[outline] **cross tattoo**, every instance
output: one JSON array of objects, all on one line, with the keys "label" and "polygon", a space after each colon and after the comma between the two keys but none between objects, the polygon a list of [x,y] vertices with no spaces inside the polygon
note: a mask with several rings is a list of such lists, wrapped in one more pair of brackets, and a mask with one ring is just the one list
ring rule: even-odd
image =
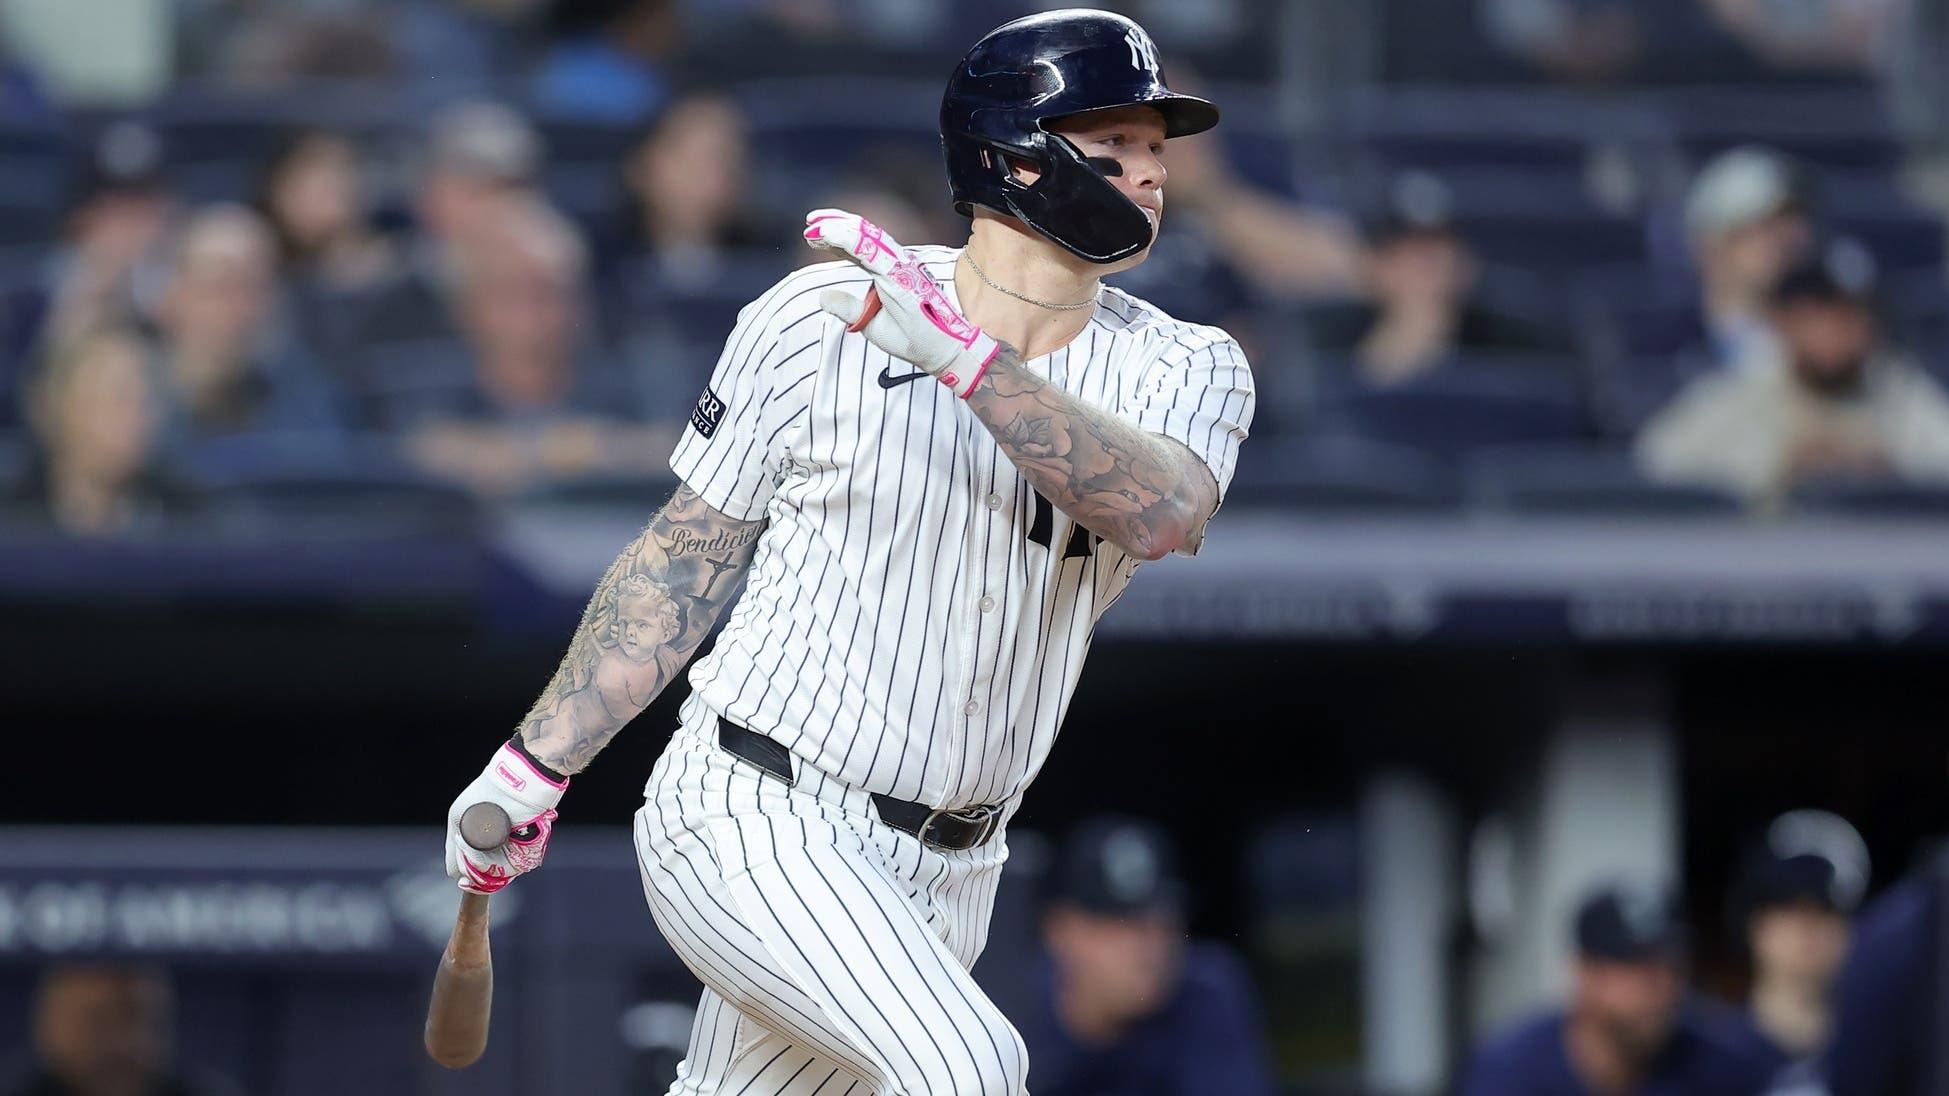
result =
[{"label": "cross tattoo", "polygon": [[697,596],[701,599],[709,597],[717,581],[724,571],[731,570],[734,566],[729,555],[720,559],[712,559],[706,558],[704,562],[712,567],[713,572],[702,592]]}]

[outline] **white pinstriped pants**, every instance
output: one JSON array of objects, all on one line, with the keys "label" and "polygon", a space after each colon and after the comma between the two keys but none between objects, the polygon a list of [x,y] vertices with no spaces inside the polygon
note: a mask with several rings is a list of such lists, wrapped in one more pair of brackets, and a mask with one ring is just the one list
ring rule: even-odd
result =
[{"label": "white pinstriped pants", "polygon": [[868,796],[796,761],[796,787],[718,748],[716,715],[693,697],[680,728],[653,770],[634,828],[639,862],[653,918],[678,955],[705,984],[688,1052],[670,1093],[686,1096],[869,1096],[1017,1096],[1026,1092],[1027,1055],[1018,1033],[967,973],[983,946],[1006,848],[999,834],[977,849],[942,853],[879,821]]}]

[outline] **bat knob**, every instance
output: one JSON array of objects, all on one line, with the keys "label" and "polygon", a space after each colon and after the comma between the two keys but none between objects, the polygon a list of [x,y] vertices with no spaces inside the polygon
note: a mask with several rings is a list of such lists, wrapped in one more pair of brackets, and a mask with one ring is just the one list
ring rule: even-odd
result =
[{"label": "bat knob", "polygon": [[481,802],[468,807],[460,818],[459,827],[462,838],[471,847],[478,851],[486,852],[499,849],[506,843],[511,834],[512,824],[508,813],[497,804],[490,802]]}]

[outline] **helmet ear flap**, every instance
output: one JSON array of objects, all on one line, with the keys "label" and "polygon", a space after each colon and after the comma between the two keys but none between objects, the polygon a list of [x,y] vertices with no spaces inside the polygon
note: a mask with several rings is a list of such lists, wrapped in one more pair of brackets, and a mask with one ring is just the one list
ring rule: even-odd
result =
[{"label": "helmet ear flap", "polygon": [[[998,183],[1003,186],[1026,190],[1033,187],[1048,175],[1046,161],[1021,151],[990,146],[983,148],[981,154],[985,166],[992,171]],[[1030,172],[1033,177],[1025,180],[1019,175],[1023,171]]]},{"label": "helmet ear flap", "polygon": [[1044,133],[1038,140],[1045,166],[1033,187],[1016,186],[1002,191],[1007,211],[1047,238],[1086,261],[1102,264],[1121,261],[1151,245],[1156,226],[1138,205],[1123,194],[1072,143],[1061,137]]}]

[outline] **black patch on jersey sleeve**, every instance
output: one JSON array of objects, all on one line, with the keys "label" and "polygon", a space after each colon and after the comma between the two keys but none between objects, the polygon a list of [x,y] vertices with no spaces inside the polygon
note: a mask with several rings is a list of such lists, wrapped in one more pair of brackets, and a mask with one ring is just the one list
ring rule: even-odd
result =
[{"label": "black patch on jersey sleeve", "polygon": [[726,409],[724,402],[707,386],[693,410],[690,419],[690,424],[699,434],[708,439],[712,436],[723,418]]}]

